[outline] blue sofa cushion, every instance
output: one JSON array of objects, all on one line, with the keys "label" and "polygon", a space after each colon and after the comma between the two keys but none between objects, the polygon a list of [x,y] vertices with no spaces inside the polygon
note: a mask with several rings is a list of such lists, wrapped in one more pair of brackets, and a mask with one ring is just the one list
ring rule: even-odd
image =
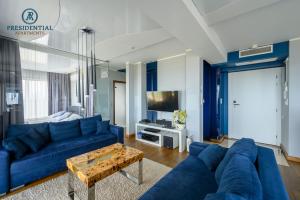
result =
[{"label": "blue sofa cushion", "polygon": [[27,134],[19,136],[18,138],[25,144],[34,152],[36,152],[47,144],[46,140],[34,129],[32,127],[27,133]]},{"label": "blue sofa cushion", "polygon": [[219,187],[217,192],[220,193],[224,192],[227,193],[231,193],[239,195],[243,197],[248,200],[262,200],[263,198],[262,188],[261,183],[258,176],[257,171],[253,163],[249,159],[248,157],[241,155],[235,154],[231,159],[224,171],[220,182]]},{"label": "blue sofa cushion", "polygon": [[214,193],[206,195],[205,199],[203,200],[247,200],[241,196],[235,194],[229,193]]},{"label": "blue sofa cushion", "polygon": [[204,149],[204,150],[199,153],[198,158],[202,160],[208,168],[211,171],[215,171],[215,170],[219,164],[222,160],[226,152],[226,148],[224,148],[218,145],[209,145],[209,146]]},{"label": "blue sofa cushion", "polygon": [[207,168],[203,161],[199,159],[195,156],[188,156],[184,161],[179,164],[171,171],[165,176],[161,179],[140,198],[140,200],[154,200],[158,199],[169,200],[179,199],[198,200],[204,199],[208,193],[215,193],[217,190],[217,184],[215,181],[213,173]]},{"label": "blue sofa cushion", "polygon": [[91,117],[80,119],[80,126],[82,134],[82,135],[86,135],[95,134],[97,131],[97,121],[102,121],[102,119],[101,115],[96,115],[98,116]]},{"label": "blue sofa cushion", "polygon": [[111,133],[106,135],[95,135],[83,136],[62,141],[54,142],[50,144],[36,153],[29,154],[19,160],[12,162],[10,169],[11,177],[11,187],[16,187],[20,185],[29,183],[36,180],[43,178],[52,174],[66,169],[66,159],[78,155],[107,146],[113,144],[117,142],[117,137]]},{"label": "blue sofa cushion", "polygon": [[221,177],[226,166],[227,165],[234,154],[238,154],[243,155],[249,158],[249,159],[253,164],[256,160],[257,156],[257,146],[255,145],[254,140],[246,138],[242,138],[234,143],[231,148],[229,148],[223,159],[218,166],[215,173],[215,177],[218,184],[220,183]]},{"label": "blue sofa cushion", "polygon": [[20,159],[26,155],[30,150],[28,146],[25,145],[20,139],[16,138],[12,138],[10,139],[6,139],[2,141],[2,144],[4,148],[5,149],[9,152],[11,152],[15,159]]},{"label": "blue sofa cushion", "polygon": [[29,129],[33,128],[40,133],[40,134],[45,140],[45,141],[49,142],[50,140],[49,128],[49,124],[47,123],[40,123],[36,124],[18,124],[10,125],[7,132],[7,138],[18,137],[18,136],[26,134],[29,130]]},{"label": "blue sofa cushion", "polygon": [[116,135],[118,139],[118,143],[124,143],[124,129],[125,128],[114,125],[110,125],[110,132],[115,135]]},{"label": "blue sofa cushion", "polygon": [[10,172],[9,174],[11,161],[10,157],[11,157],[9,152],[0,145],[0,180],[0,194],[6,193],[9,189],[10,179]]},{"label": "blue sofa cushion", "polygon": [[109,134],[110,132],[110,124],[109,126],[110,121],[108,120],[106,121],[97,121],[97,133],[98,135]]},{"label": "blue sofa cushion", "polygon": [[81,136],[80,126],[79,124],[79,120],[72,120],[74,121],[69,121],[53,123],[50,123],[49,127],[50,131],[51,139],[55,142],[69,139]]}]

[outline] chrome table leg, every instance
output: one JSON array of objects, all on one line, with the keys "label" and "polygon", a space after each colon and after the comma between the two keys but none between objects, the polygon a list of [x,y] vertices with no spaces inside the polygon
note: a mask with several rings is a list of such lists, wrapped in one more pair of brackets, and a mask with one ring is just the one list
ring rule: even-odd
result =
[{"label": "chrome table leg", "polygon": [[93,187],[88,188],[88,200],[95,200],[95,185],[91,186]]},{"label": "chrome table leg", "polygon": [[68,195],[70,198],[70,199],[74,200],[74,177],[73,173],[69,170],[68,171]]},{"label": "chrome table leg", "polygon": [[125,176],[129,179],[135,183],[139,185],[142,184],[143,180],[143,160],[140,160],[138,166],[139,170],[138,168],[138,177],[135,177],[131,175],[125,171],[124,170],[120,170],[120,173]]}]

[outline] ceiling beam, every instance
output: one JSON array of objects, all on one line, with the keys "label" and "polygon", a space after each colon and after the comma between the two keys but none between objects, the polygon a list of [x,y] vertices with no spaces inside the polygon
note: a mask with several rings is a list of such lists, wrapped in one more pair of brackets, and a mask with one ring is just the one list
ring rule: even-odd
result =
[{"label": "ceiling beam", "polygon": [[192,49],[196,53],[211,63],[217,63],[226,61],[226,51],[223,45],[218,36],[206,23],[202,16],[201,16],[191,0],[146,0],[136,0],[136,4],[142,9],[142,11],[155,21],[162,27],[166,30],[176,38],[183,43],[186,49]]}]

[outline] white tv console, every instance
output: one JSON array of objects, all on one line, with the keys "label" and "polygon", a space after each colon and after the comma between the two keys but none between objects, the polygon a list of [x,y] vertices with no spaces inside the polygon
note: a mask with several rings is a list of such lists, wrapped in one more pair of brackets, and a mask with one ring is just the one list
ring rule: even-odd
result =
[{"label": "white tv console", "polygon": [[[163,132],[167,132],[173,134],[178,134],[179,142],[179,152],[183,152],[185,150],[186,146],[186,129],[180,130],[175,129],[165,128],[161,125],[160,125],[153,123],[136,123],[136,130],[135,132],[136,140],[149,144],[157,146],[162,147],[163,143]],[[153,142],[139,138],[138,133],[139,132],[143,132],[152,135],[158,136],[159,138],[158,142]],[[145,128],[149,128],[158,129],[162,131],[162,134],[161,132],[157,133],[149,132],[144,130]]]}]

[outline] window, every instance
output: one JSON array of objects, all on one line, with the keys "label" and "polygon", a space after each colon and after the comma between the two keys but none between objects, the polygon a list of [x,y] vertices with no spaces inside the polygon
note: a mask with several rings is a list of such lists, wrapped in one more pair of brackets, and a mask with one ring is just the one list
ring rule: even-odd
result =
[{"label": "window", "polygon": [[45,72],[36,71],[32,70],[24,70],[23,68],[22,73],[23,92],[24,110],[24,116],[25,120],[32,119],[40,118],[48,116],[48,90],[47,73]]}]

